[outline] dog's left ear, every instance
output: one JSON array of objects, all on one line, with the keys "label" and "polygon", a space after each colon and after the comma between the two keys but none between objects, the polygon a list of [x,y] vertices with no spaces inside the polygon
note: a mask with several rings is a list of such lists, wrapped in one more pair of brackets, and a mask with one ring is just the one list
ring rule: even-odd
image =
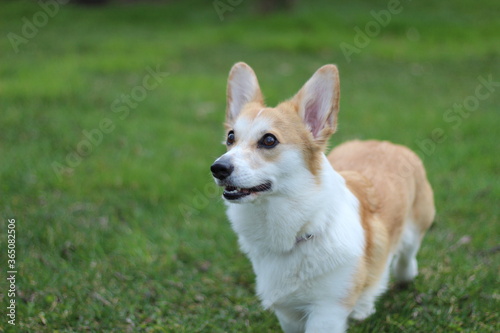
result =
[{"label": "dog's left ear", "polygon": [[315,140],[321,144],[326,144],[329,136],[335,132],[337,124],[337,116],[339,108],[340,87],[337,66],[329,64],[324,66],[317,70],[314,74],[305,84],[297,94],[293,97],[292,102],[296,104],[299,114],[311,132]]}]

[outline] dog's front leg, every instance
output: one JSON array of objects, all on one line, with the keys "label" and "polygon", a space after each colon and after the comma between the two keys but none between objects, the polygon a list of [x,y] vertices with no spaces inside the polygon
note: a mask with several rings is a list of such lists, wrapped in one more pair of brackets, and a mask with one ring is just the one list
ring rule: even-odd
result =
[{"label": "dog's front leg", "polygon": [[350,310],[339,304],[331,303],[313,306],[306,322],[306,333],[342,333],[346,331],[347,327],[347,320]]},{"label": "dog's front leg", "polygon": [[304,333],[304,326],[305,322],[303,313],[296,312],[294,311],[290,311],[286,309],[275,309],[275,312],[279,320],[281,326],[284,333]]},{"label": "dog's front leg", "polygon": [[276,309],[275,312],[281,325],[281,329],[286,333],[304,333],[304,325],[305,321],[303,319],[300,314],[288,311],[284,309],[279,309],[281,310]]}]

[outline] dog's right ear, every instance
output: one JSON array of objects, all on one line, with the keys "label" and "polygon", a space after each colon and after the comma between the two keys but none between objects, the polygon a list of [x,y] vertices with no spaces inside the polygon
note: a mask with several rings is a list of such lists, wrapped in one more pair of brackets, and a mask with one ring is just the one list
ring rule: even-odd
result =
[{"label": "dog's right ear", "polygon": [[330,135],[334,133],[336,129],[339,106],[340,91],[338,70],[335,65],[325,65],[316,71],[313,75],[293,98],[292,100],[296,105],[299,114],[317,142],[324,146]]},{"label": "dog's right ear", "polygon": [[232,125],[246,103],[257,102],[261,104],[263,103],[262,93],[261,92],[256,75],[250,66],[242,62],[237,62],[232,68],[229,74],[228,80],[227,91],[226,123]]}]

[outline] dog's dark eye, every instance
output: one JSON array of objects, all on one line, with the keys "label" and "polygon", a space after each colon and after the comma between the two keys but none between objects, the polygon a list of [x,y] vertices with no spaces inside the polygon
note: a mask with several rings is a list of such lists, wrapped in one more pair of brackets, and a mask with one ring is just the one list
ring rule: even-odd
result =
[{"label": "dog's dark eye", "polygon": [[235,139],[234,130],[233,132],[232,130],[228,133],[227,138],[226,144],[228,145],[232,145],[234,143]]},{"label": "dog's dark eye", "polygon": [[276,146],[279,142],[276,137],[272,134],[268,133],[263,136],[259,142],[259,147],[268,148],[272,148]]}]

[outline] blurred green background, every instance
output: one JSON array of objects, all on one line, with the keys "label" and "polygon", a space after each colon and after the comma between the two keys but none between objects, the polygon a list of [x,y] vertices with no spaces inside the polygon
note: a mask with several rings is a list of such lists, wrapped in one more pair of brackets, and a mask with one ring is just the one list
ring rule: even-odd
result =
[{"label": "blurred green background", "polygon": [[[222,152],[226,77],[232,64],[242,60],[254,67],[269,106],[293,95],[321,64],[336,63],[340,69],[342,95],[338,131],[331,140],[331,146],[353,138],[389,140],[412,147],[423,159],[435,193],[437,212],[436,224],[425,238],[419,257],[420,274],[415,283],[403,291],[393,287],[379,300],[376,314],[362,323],[352,322],[350,332],[499,332],[499,180],[500,2],[491,0],[421,1],[296,1],[289,5],[272,7],[268,1],[109,1],[107,5],[25,1],[0,1],[0,263],[1,331],[40,332],[279,332],[279,326],[273,314],[262,310],[254,293],[254,276],[248,260],[239,252],[236,238],[227,221],[219,190],[214,186],[208,167]],[[16,327],[7,324],[7,219],[16,219]]]}]

